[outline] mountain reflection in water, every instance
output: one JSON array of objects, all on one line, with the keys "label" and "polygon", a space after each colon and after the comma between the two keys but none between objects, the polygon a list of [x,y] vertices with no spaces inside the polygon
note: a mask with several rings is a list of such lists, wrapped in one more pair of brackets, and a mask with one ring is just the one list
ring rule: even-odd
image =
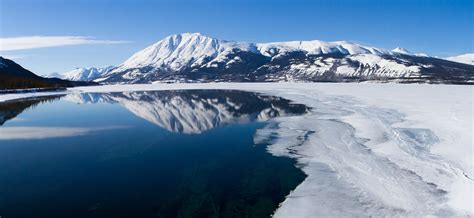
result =
[{"label": "mountain reflection in water", "polygon": [[58,99],[65,95],[62,95],[58,96],[52,96],[38,97],[22,99],[11,101],[0,103],[0,126],[1,126],[7,121],[14,118],[20,114],[24,111],[29,108],[31,108],[43,103],[51,102]]},{"label": "mountain reflection in water", "polygon": [[305,113],[308,108],[300,104],[293,104],[288,100],[279,97],[263,95],[257,93],[240,91],[224,90],[175,90],[171,91],[134,92],[122,93],[83,93],[68,95],[65,99],[78,103],[118,103],[134,114],[150,122],[170,131],[189,134],[196,134],[220,126],[236,123],[246,123],[256,121],[265,121],[278,116],[285,116]]}]

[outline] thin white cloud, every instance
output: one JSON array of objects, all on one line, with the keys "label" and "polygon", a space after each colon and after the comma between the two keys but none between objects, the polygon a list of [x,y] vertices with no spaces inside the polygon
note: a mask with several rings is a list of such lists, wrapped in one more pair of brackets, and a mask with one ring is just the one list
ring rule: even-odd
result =
[{"label": "thin white cloud", "polygon": [[23,37],[18,37],[0,38],[0,51],[9,51],[30,49],[52,47],[67,46],[72,45],[95,44],[116,44],[129,43],[129,41],[103,40],[99,40],[91,37],[77,36],[25,36]]}]

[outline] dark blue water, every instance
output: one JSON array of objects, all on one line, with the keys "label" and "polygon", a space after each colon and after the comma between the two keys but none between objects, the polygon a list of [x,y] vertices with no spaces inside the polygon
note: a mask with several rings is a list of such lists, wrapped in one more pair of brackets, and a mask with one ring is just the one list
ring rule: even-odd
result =
[{"label": "dark blue water", "polygon": [[0,104],[0,217],[7,217],[268,217],[284,199],[305,177],[292,160],[273,156],[266,152],[266,144],[254,144],[253,137],[256,130],[265,126],[272,117],[302,114],[308,109],[302,105],[296,105],[282,98],[237,91],[170,91],[74,95],[37,98]]}]

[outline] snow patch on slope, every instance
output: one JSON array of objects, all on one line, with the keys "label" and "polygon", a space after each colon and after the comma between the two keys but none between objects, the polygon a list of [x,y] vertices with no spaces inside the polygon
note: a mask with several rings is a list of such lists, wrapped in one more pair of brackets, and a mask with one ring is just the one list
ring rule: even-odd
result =
[{"label": "snow patch on slope", "polygon": [[54,73],[49,73],[51,74],[44,76],[47,78],[61,78],[59,79],[63,78],[63,75],[57,72],[52,72]]},{"label": "snow patch on slope", "polygon": [[389,52],[385,50],[372,47],[363,46],[357,44],[344,41],[327,42],[318,40],[314,40],[310,41],[295,41],[283,42],[261,43],[256,44],[261,54],[272,57],[276,54],[281,53],[291,52],[298,51],[302,51],[310,55],[335,54],[351,55],[358,54],[374,54],[378,55],[385,54],[389,54]]},{"label": "snow patch on slope", "polygon": [[304,63],[292,64],[288,70],[289,75],[294,75],[319,76],[332,71],[337,75],[349,77],[364,77],[369,78],[372,76],[392,78],[407,77],[416,77],[420,76],[421,67],[412,65],[408,66],[402,63],[399,63],[393,60],[383,58],[377,55],[371,54],[360,54],[356,55],[348,55],[347,57],[339,59],[331,58],[324,58],[320,57],[315,60],[314,63]]},{"label": "snow patch on slope", "polygon": [[455,56],[444,58],[447,60],[453,61],[461,63],[469,64],[470,65],[474,65],[474,53],[469,53],[467,54],[466,54]]},{"label": "snow patch on slope", "polygon": [[64,73],[61,77],[63,79],[74,81],[91,81],[96,79],[107,73],[113,69],[112,65],[107,67],[99,68],[92,67],[88,68],[77,68],[73,70]]},{"label": "snow patch on slope", "polygon": [[406,55],[411,55],[411,51],[410,53],[407,49],[399,47],[398,47],[394,49],[393,48],[392,52]]},{"label": "snow patch on slope", "polygon": [[[368,55],[357,55],[349,57],[349,59],[357,61],[365,65],[369,66],[373,69],[374,67],[383,69],[382,72],[378,73],[379,76],[396,77],[418,76],[420,74],[416,74],[422,69],[418,66],[407,66],[403,64],[398,63],[392,60],[388,60],[376,55],[366,54]],[[371,72],[368,70],[360,73],[365,76],[369,76]]]}]

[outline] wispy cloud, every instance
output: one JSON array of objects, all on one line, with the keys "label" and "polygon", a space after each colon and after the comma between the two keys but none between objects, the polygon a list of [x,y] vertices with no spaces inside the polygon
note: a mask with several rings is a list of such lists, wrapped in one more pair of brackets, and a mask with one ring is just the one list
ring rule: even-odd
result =
[{"label": "wispy cloud", "polygon": [[0,38],[0,51],[9,51],[30,49],[51,47],[66,46],[72,45],[95,44],[116,44],[129,43],[129,41],[113,40],[99,40],[92,37],[78,36],[25,36],[23,37],[18,37]]}]

